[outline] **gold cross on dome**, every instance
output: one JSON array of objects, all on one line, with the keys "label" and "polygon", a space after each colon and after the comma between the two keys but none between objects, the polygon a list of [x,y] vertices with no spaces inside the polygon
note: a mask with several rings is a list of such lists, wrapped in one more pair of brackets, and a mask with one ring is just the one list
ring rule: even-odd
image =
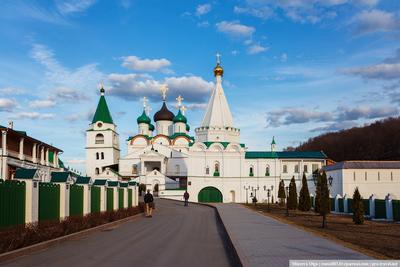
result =
[{"label": "gold cross on dome", "polygon": [[183,105],[180,109],[182,113],[182,115],[185,115],[185,111],[188,109],[184,106]]},{"label": "gold cross on dome", "polygon": [[220,64],[221,62],[221,55],[218,51],[216,54],[217,64]]},{"label": "gold cross on dome", "polygon": [[185,99],[180,95],[176,98],[178,106],[179,107],[183,106],[182,105],[182,101]]},{"label": "gold cross on dome", "polygon": [[164,85],[161,85],[160,89],[162,96],[162,97],[165,102],[167,92],[168,90],[168,85],[166,84],[162,84]]},{"label": "gold cross on dome", "polygon": [[150,111],[152,110],[150,106],[146,106],[145,109],[145,111],[148,117],[150,115]]},{"label": "gold cross on dome", "polygon": [[142,99],[144,109],[145,108],[147,107],[147,103],[148,101],[146,96],[145,95]]}]

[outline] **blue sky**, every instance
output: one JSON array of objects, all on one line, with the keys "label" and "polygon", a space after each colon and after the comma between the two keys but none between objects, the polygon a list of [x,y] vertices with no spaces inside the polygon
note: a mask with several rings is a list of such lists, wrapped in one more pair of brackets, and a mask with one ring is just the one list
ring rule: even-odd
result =
[{"label": "blue sky", "polygon": [[190,1],[80,0],[30,1],[2,0],[0,6],[0,124],[5,125],[13,119],[15,127],[64,150],[62,158],[73,167],[83,171],[85,154],[85,134],[98,100],[98,84],[104,82],[109,106],[119,131],[124,155],[126,150],[125,139],[137,131],[136,118],[142,111],[141,96],[149,97],[153,115],[160,106],[159,85],[165,83],[169,85],[169,107],[174,108],[176,95],[182,94],[192,130],[199,125],[214,81],[212,70],[215,65],[215,55],[218,50],[222,55],[222,64],[225,70],[224,87],[234,118],[235,126],[241,129],[241,140],[252,150],[269,149],[269,143],[274,135],[280,149],[296,145],[310,137],[326,132],[357,126],[390,116],[398,116],[400,95],[400,1],[390,0],[273,0],[221,1]]}]

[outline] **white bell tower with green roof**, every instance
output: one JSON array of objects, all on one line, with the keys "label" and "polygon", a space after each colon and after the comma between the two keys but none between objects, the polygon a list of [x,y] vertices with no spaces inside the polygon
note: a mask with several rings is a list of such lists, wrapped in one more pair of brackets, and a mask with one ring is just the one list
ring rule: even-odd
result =
[{"label": "white bell tower with green roof", "polygon": [[94,178],[103,172],[105,166],[113,165],[118,163],[120,157],[119,136],[116,131],[116,127],[111,116],[105,97],[105,91],[102,85],[100,92],[100,97],[95,114],[89,128],[86,132],[86,172],[88,176]]}]

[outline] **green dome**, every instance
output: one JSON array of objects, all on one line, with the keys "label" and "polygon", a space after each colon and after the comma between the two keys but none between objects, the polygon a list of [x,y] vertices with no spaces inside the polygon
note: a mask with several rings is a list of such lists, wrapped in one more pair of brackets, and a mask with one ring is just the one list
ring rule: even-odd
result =
[{"label": "green dome", "polygon": [[181,122],[186,124],[187,123],[187,119],[186,118],[181,112],[181,110],[179,110],[178,114],[174,117],[173,121],[174,123]]},{"label": "green dome", "polygon": [[153,124],[149,124],[149,129],[150,131],[154,131],[155,128]]},{"label": "green dome", "polygon": [[143,123],[150,124],[151,120],[150,119],[145,112],[144,110],[143,113],[137,118],[137,122],[138,124]]},{"label": "green dome", "polygon": [[189,132],[190,131],[190,127],[189,124],[186,124],[186,131]]}]

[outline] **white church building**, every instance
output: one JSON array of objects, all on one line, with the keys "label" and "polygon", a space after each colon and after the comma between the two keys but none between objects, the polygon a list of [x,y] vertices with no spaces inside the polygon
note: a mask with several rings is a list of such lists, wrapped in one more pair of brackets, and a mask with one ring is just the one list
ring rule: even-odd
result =
[{"label": "white church building", "polygon": [[299,191],[303,172],[308,176],[310,192],[314,191],[312,172],[323,167],[326,163],[327,157],[323,152],[317,151],[302,152],[276,151],[276,144],[273,137],[269,151],[250,151],[240,140],[241,131],[236,127],[222,85],[223,69],[218,59],[214,72],[216,80],[201,125],[194,129],[194,137],[191,133],[181,96],[177,97],[179,109],[176,114],[169,110],[166,99],[167,87],[162,85],[162,107],[153,115],[153,124],[145,100],[143,111],[137,119],[139,133],[126,139],[127,153],[121,157],[118,132],[106,102],[104,88],[101,88],[101,96],[93,119],[86,133],[86,174],[94,179],[126,180],[133,179],[160,196],[167,198],[181,199],[185,189],[189,192],[191,201],[206,202],[250,202],[253,195],[260,201],[266,201],[270,194],[269,200],[276,200],[279,182],[283,179],[286,186],[291,178],[295,175]]}]

